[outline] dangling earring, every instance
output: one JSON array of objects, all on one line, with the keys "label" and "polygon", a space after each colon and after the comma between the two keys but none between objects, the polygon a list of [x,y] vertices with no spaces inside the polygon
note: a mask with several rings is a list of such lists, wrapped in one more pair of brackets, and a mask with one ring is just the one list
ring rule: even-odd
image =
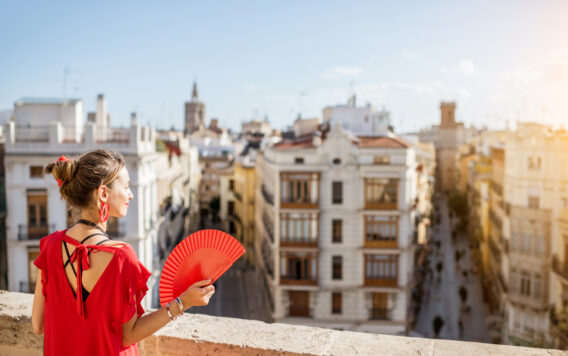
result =
[{"label": "dangling earring", "polygon": [[101,202],[101,206],[99,212],[99,220],[103,223],[105,223],[109,217],[109,206],[103,202]]}]

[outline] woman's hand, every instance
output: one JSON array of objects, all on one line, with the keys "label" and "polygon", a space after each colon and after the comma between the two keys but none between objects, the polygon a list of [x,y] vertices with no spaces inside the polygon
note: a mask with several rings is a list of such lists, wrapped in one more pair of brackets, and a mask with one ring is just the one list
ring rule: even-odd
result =
[{"label": "woman's hand", "polygon": [[194,306],[204,306],[208,304],[211,297],[215,291],[215,287],[212,285],[207,286],[211,281],[211,279],[197,282],[191,285],[180,297],[181,300],[185,309],[186,310]]}]

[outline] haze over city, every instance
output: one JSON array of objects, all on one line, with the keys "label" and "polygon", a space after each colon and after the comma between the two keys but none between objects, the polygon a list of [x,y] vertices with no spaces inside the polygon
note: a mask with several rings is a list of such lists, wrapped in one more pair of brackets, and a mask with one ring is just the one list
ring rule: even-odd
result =
[{"label": "haze over city", "polygon": [[82,98],[87,108],[96,106],[97,93],[105,93],[114,125],[127,125],[130,111],[137,111],[141,122],[158,128],[183,127],[183,102],[190,98],[192,81],[198,80],[201,100],[208,103],[208,118],[219,118],[222,125],[238,131],[241,122],[267,116],[274,128],[285,128],[300,114],[304,117],[320,117],[323,107],[345,102],[353,94],[357,94],[358,104],[370,103],[375,107],[390,110],[396,132],[416,131],[435,123],[439,118],[438,104],[441,99],[457,101],[456,118],[468,125],[504,128],[506,121],[535,121],[561,126],[568,116],[568,102],[564,99],[568,86],[568,26],[565,20],[568,13],[567,1],[522,1],[428,2],[406,1],[390,3],[368,1],[355,3],[321,1],[307,2],[173,2],[168,4],[145,2],[128,3],[104,2],[89,3],[65,1],[55,3],[33,2],[5,2],[0,5],[3,55],[0,59],[0,110],[9,109],[20,96]]}]

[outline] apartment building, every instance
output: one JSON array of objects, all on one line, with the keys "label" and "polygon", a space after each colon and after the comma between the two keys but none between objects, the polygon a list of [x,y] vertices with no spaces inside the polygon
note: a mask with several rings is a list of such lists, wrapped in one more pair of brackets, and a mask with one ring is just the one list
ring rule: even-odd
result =
[{"label": "apartment building", "polygon": [[347,131],[338,123],[331,127],[312,121],[302,125],[301,135],[267,147],[256,160],[255,241],[258,265],[263,273],[269,294],[274,321],[378,333],[403,334],[408,331],[407,320],[415,244],[414,235],[416,168],[415,150],[406,142],[396,136],[356,136]]},{"label": "apartment building", "polygon": [[[27,292],[34,290],[37,270],[33,263],[39,253],[39,239],[55,231],[65,229],[75,223],[74,217],[60,196],[59,189],[52,176],[42,176],[42,169],[48,163],[56,160],[60,155],[75,156],[100,147],[115,150],[124,155],[131,180],[131,187],[134,197],[127,216],[121,220],[109,219],[108,232],[112,237],[131,244],[146,267],[152,269],[157,257],[156,244],[158,227],[156,223],[158,216],[155,137],[154,131],[148,127],[141,127],[134,121],[129,128],[112,128],[109,124],[105,98],[100,94],[97,101],[96,121],[84,121],[83,100],[72,99],[23,98],[14,103],[14,119],[5,126],[5,175],[7,211],[6,221],[8,270],[8,290]],[[157,280],[154,276],[148,283],[151,290]],[[149,307],[152,297],[151,293],[144,303]]]},{"label": "apartment building", "polygon": [[[477,166],[490,174],[480,174],[473,182],[482,188],[487,181],[487,226],[481,225],[482,239],[481,244],[484,288],[490,307],[499,316],[496,320],[502,342],[517,345],[541,346],[561,343],[567,339],[554,331],[558,320],[556,313],[562,311],[568,300],[566,285],[566,265],[565,210],[568,205],[568,194],[566,190],[568,171],[565,165],[558,163],[566,161],[568,149],[568,136],[566,132],[535,123],[518,123],[515,131],[494,133],[484,139],[486,145],[478,150],[490,155],[477,159]],[[486,169],[489,162],[490,170]]]}]

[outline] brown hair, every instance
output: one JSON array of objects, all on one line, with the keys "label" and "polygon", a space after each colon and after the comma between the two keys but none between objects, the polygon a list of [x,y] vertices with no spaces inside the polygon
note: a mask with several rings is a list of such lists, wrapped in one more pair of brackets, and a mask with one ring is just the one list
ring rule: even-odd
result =
[{"label": "brown hair", "polygon": [[60,192],[62,197],[72,206],[78,208],[86,208],[93,204],[99,204],[96,200],[96,189],[101,185],[106,185],[110,188],[112,183],[118,176],[125,165],[124,158],[120,153],[113,151],[100,149],[82,154],[78,158],[67,161],[57,161],[49,164],[44,168],[44,172],[52,174],[55,179],[61,180]]}]

